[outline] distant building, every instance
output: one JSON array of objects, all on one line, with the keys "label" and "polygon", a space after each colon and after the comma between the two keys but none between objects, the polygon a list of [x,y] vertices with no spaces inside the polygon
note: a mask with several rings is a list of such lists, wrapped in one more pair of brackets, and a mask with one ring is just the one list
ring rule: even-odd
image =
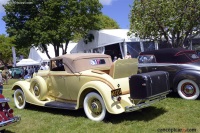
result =
[{"label": "distant building", "polygon": [[[47,57],[46,53],[41,51],[38,47],[32,46],[32,48],[30,50],[28,58],[29,58],[41,63],[44,62],[49,62],[50,59]],[[51,58],[55,57],[55,53],[54,48],[52,44],[49,44],[47,48],[48,48],[48,52]],[[67,54],[70,54],[71,49],[75,47],[77,43],[70,42],[68,45],[67,52]],[[62,50],[60,47],[59,52],[61,54],[62,54]]]},{"label": "distant building", "polygon": [[88,33],[87,37],[80,40],[76,46],[71,51],[71,53],[102,53],[106,54],[111,55],[111,56],[113,60],[116,55],[118,59],[119,58],[126,58],[124,57],[128,54],[126,53],[129,52],[133,58],[136,58],[139,54],[141,51],[145,51],[157,49],[157,44],[154,43],[154,42],[147,40],[143,40],[138,37],[134,36],[133,34],[130,36],[127,35],[129,31],[128,29],[107,29],[105,30],[93,30]]}]

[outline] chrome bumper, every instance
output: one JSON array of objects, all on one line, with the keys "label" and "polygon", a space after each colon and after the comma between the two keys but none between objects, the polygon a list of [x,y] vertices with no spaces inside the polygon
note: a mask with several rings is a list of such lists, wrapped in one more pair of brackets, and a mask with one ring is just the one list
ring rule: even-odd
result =
[{"label": "chrome bumper", "polygon": [[155,103],[160,101],[161,100],[165,99],[166,97],[166,95],[162,96],[161,96],[157,98],[152,100],[148,100],[143,103],[137,104],[133,106],[126,106],[125,108],[125,112],[130,112],[138,110],[149,106]]},{"label": "chrome bumper", "polygon": [[13,117],[12,119],[5,121],[0,122],[0,131],[8,127],[15,125],[19,123],[21,119],[21,117],[17,116]]}]

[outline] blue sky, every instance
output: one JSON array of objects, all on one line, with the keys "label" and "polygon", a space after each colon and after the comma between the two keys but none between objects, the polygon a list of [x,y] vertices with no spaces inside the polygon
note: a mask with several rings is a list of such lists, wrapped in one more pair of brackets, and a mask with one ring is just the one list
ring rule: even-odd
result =
[{"label": "blue sky", "polygon": [[129,29],[129,21],[128,17],[131,9],[132,8],[128,6],[133,4],[133,0],[101,0],[99,1],[103,4],[103,8],[102,10],[103,14],[107,15],[108,16],[113,19],[119,24],[120,28],[125,29]]},{"label": "blue sky", "polygon": [[[124,29],[128,29],[129,27],[129,20],[128,18],[131,8],[128,6],[133,4],[133,0],[98,0],[103,4],[103,8],[102,10],[103,14],[107,15],[108,16],[113,19],[119,24],[120,28]],[[2,18],[5,14],[4,10],[2,6],[2,4],[4,4],[9,0],[0,0],[0,34],[6,34],[5,24]]]}]

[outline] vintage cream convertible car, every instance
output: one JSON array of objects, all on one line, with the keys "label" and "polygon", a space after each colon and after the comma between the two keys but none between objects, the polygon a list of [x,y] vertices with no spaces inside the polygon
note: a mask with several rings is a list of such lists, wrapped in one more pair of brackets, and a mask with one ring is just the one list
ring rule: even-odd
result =
[{"label": "vintage cream convertible car", "polygon": [[137,75],[138,62],[137,59],[125,59],[112,62],[109,55],[90,53],[78,53],[76,54],[68,54],[53,58],[50,61],[50,70],[40,70],[33,75],[32,79],[22,81],[18,81],[13,84],[12,88],[14,90],[14,103],[18,109],[24,109],[27,103],[28,103],[40,106],[65,109],[76,110],[80,108],[84,108],[85,113],[88,118],[95,121],[101,121],[105,119],[107,114],[121,114],[119,113],[134,111],[148,106],[165,98],[169,92],[168,79],[168,73],[164,72],[160,72],[143,74]]}]

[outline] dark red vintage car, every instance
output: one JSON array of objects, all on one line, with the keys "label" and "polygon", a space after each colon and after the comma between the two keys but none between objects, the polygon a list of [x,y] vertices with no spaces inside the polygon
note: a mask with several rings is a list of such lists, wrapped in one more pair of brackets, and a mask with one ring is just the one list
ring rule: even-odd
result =
[{"label": "dark red vintage car", "polygon": [[1,94],[0,95],[0,132],[3,133],[7,127],[14,125],[20,122],[21,118],[18,116],[14,116],[13,113],[13,109],[11,109],[8,103],[10,100],[6,98]]},{"label": "dark red vintage car", "polygon": [[196,52],[192,50],[189,50],[181,48],[165,48],[167,49],[163,49],[151,51],[141,52],[138,58],[139,63],[139,67],[138,72],[140,73],[144,73],[154,71],[165,71],[169,72],[170,86],[173,91],[178,93],[181,97],[185,99],[189,99],[193,100],[199,97],[200,93],[200,59]]}]

